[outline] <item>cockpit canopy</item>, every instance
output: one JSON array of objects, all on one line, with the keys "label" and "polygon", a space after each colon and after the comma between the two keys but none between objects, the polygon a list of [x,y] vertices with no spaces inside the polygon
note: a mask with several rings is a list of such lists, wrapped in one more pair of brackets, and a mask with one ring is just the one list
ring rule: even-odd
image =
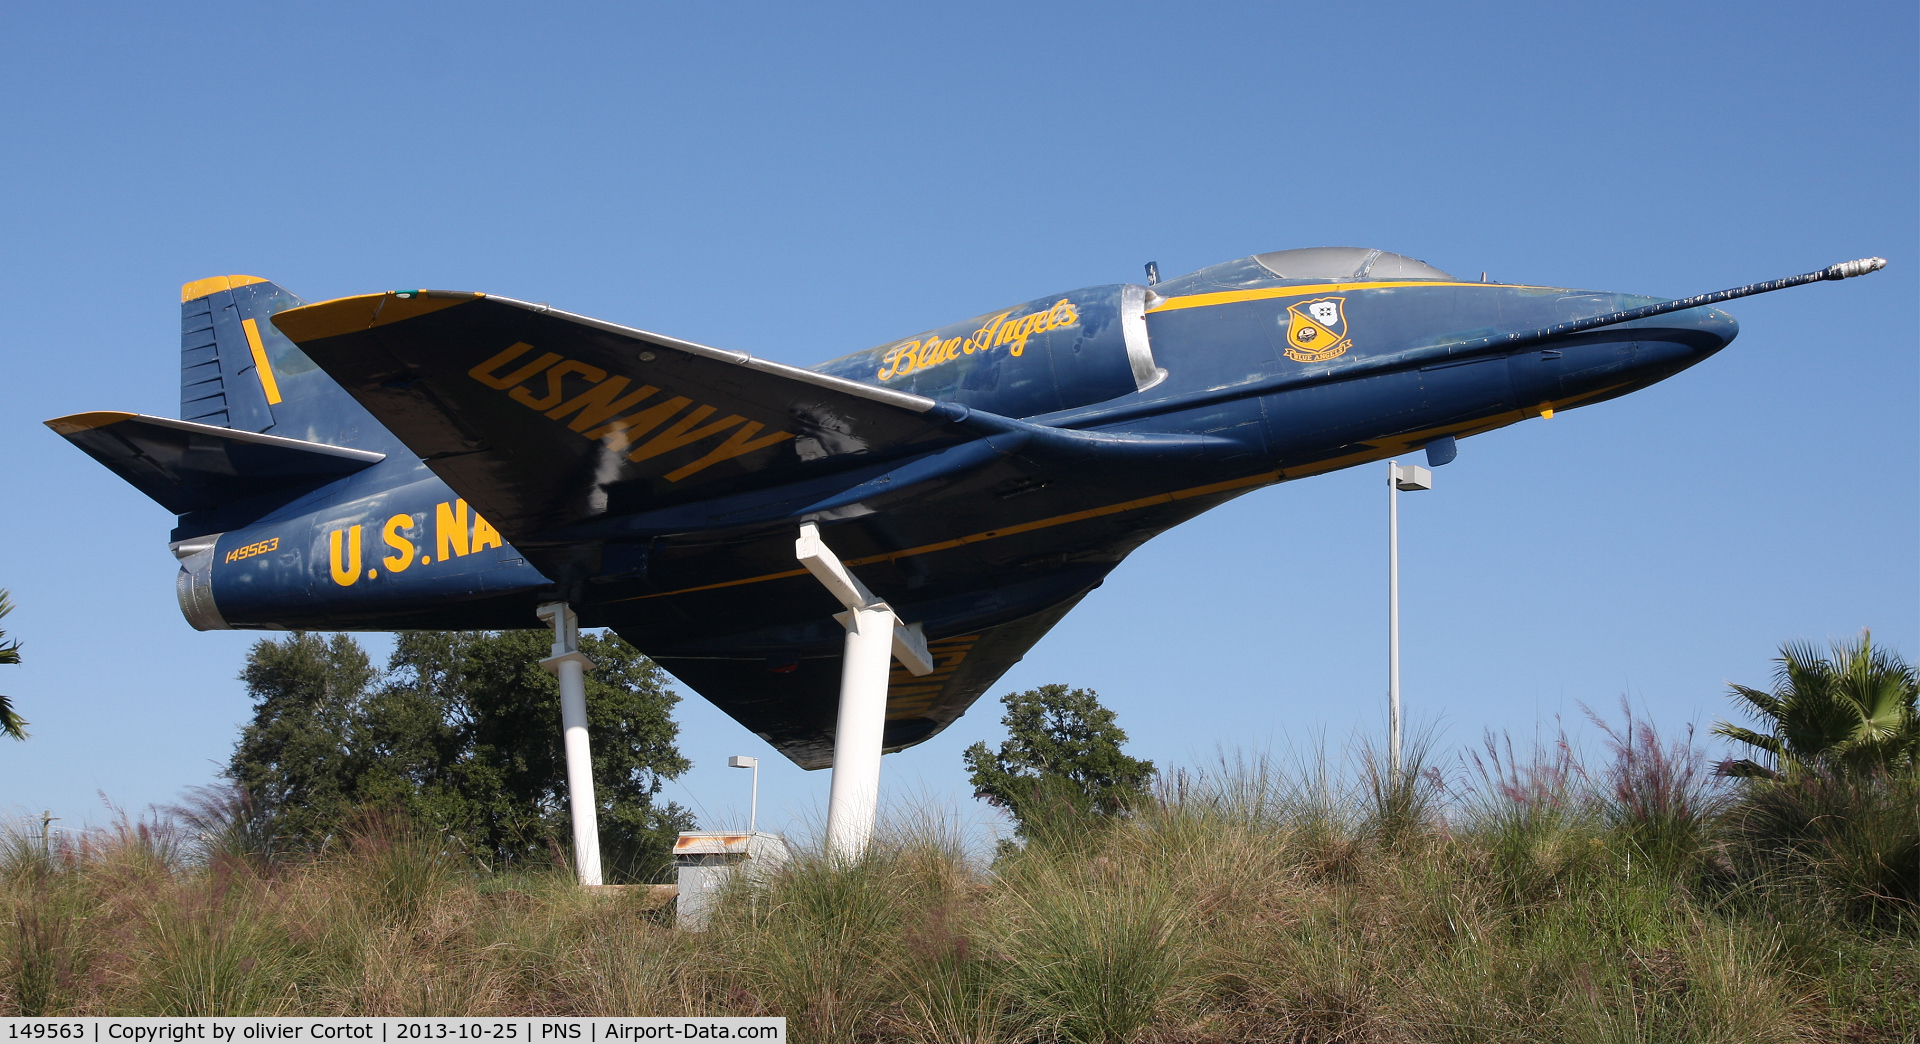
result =
[{"label": "cockpit canopy", "polygon": [[1456,281],[1455,277],[1416,259],[1376,249],[1345,247],[1321,247],[1287,250],[1255,255],[1254,260],[1278,278],[1291,281],[1429,280]]}]

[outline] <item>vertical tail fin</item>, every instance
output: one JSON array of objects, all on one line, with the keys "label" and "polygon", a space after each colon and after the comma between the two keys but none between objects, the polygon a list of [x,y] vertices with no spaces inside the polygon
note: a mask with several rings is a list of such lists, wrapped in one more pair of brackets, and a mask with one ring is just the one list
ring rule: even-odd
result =
[{"label": "vertical tail fin", "polygon": [[181,419],[327,444],[385,449],[392,436],[269,321],[272,314],[307,303],[271,281],[248,275],[228,275],[193,281],[182,286]]}]

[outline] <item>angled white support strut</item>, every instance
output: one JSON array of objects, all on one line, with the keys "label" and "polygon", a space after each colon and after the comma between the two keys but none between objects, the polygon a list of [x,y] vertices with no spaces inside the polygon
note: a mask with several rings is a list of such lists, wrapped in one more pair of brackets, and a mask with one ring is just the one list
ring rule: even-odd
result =
[{"label": "angled white support strut", "polygon": [[933,666],[920,625],[903,626],[889,606],[866,588],[822,542],[815,523],[803,523],[796,546],[797,558],[847,609],[834,617],[847,629],[838,711],[827,829],[828,854],[837,859],[857,860],[870,842],[876,817],[890,659],[897,657],[916,677],[931,673]]},{"label": "angled white support strut", "polygon": [[602,882],[597,827],[597,805],[595,800],[584,688],[584,673],[593,663],[579,651],[577,618],[566,602],[557,602],[538,606],[537,615],[552,625],[555,635],[550,657],[539,662],[541,666],[557,676],[560,691],[564,746],[567,767],[570,815],[573,830],[575,859],[580,885],[599,886]]}]

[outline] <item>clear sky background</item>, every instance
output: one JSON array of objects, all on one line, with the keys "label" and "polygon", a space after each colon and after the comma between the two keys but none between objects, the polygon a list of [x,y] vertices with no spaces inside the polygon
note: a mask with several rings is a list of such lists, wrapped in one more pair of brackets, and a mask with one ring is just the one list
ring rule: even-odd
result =
[{"label": "clear sky background", "polygon": [[[53,812],[71,826],[105,819],[99,794],[135,812],[214,778],[251,706],[235,676],[256,633],[191,631],[176,608],[166,513],[43,427],[43,419],[91,409],[178,413],[177,285],[209,274],[259,274],[310,300],[417,286],[495,292],[796,364],[809,364],[1021,300],[1090,284],[1140,280],[1146,260],[1169,276],[1255,252],[1319,245],[1384,247],[1469,277],[1679,297],[1881,254],[1886,272],[1732,303],[1742,335],[1711,361],[1635,396],[1470,439],[1428,492],[1402,497],[1405,703],[1452,752],[1497,729],[1524,737],[1627,695],[1668,728],[1726,715],[1726,682],[1765,683],[1779,642],[1858,633],[1920,655],[1916,192],[1916,8],[1910,1],[1847,4],[643,5],[342,4],[8,5],[0,9],[0,295],[0,581],[20,606],[0,627],[24,641],[25,665],[0,672],[35,736],[0,746],[0,816]],[[1385,682],[1385,464],[1254,492],[1148,544],[996,686],[992,695],[1054,681],[1097,688],[1143,755],[1166,767],[1382,732]],[[795,830],[824,807],[827,773],[803,773],[696,696],[678,709],[692,772],[667,790],[716,828],[743,824],[748,782],[726,755],[762,756],[762,824]],[[885,760],[887,794],[990,822],[967,794],[960,751],[1004,736],[991,696],[935,740]]]}]

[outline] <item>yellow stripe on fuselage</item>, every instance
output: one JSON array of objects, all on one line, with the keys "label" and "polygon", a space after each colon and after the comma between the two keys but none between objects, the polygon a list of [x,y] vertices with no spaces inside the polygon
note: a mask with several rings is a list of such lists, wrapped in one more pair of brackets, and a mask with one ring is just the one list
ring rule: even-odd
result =
[{"label": "yellow stripe on fuselage", "polygon": [[[1284,476],[1282,472],[1274,471],[1246,477],[1040,519],[888,553],[846,560],[845,565],[855,567],[898,560],[1111,514],[1116,514],[1212,493],[1222,492],[1279,481]],[[808,571],[803,568],[617,600],[622,601],[642,600],[723,588],[806,575]]]},{"label": "yellow stripe on fuselage", "polygon": [[[1447,435],[1463,437],[1484,433],[1548,411],[1575,405],[1616,389],[1617,385],[1474,421],[1447,425],[1365,443],[1366,450],[1289,470],[1276,470],[1031,521],[907,549],[848,560],[844,564],[853,567],[888,562],[1112,514],[1116,514],[1197,497],[1319,475],[1407,452],[1419,445]],[[644,600],[726,588],[807,575],[807,569],[801,568],[650,594],[612,600],[616,602]]]},{"label": "yellow stripe on fuselage", "polygon": [[1146,311],[1150,314],[1158,312],[1260,300],[1362,290],[1408,287],[1500,287],[1514,289],[1552,290],[1557,288],[1504,284],[1415,280],[1407,281],[1354,282],[1288,286],[1187,295],[1166,298]]}]

